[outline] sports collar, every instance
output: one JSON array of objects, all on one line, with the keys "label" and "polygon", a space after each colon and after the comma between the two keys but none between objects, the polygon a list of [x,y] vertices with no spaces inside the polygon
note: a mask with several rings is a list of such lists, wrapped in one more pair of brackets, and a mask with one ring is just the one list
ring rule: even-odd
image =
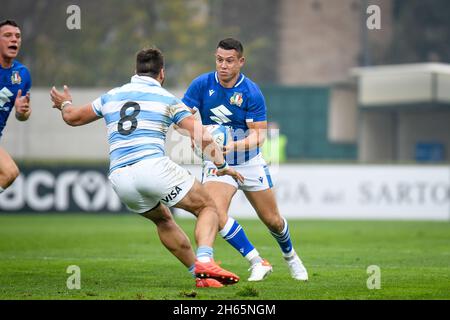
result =
[{"label": "sports collar", "polygon": [[[238,87],[243,81],[245,78],[244,74],[240,73],[240,77],[239,77],[237,82],[236,83],[233,87],[234,88]],[[217,74],[217,70],[214,74],[216,82],[221,85],[218,78]]]},{"label": "sports collar", "polygon": [[0,63],[0,68],[4,70],[9,70],[15,67],[16,63],[16,59],[15,61],[14,59],[10,67],[8,68],[3,68],[1,65]]},{"label": "sports collar", "polygon": [[152,86],[157,86],[161,87],[161,84],[155,79],[151,77],[147,76],[134,75],[131,79],[131,83],[137,83],[146,84]]}]

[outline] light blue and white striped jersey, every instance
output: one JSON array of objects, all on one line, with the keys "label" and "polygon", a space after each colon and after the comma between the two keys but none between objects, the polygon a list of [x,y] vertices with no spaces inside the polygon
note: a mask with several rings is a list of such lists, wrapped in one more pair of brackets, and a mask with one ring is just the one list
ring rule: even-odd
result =
[{"label": "light blue and white striped jersey", "polygon": [[172,123],[178,124],[179,122],[192,114],[188,108],[177,98],[162,87],[158,81],[150,77],[136,75],[131,78],[131,82],[122,86],[109,91],[92,102],[94,112],[105,120],[110,148],[110,173],[116,169],[145,159],[165,156],[164,148],[167,131]]}]

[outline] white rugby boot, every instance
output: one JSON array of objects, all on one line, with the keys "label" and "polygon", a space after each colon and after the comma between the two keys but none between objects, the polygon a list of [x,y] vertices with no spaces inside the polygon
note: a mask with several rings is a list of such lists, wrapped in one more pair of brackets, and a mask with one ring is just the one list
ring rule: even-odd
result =
[{"label": "white rugby boot", "polygon": [[284,257],[285,260],[289,268],[292,278],[293,278],[300,281],[307,281],[308,279],[308,275],[307,271],[297,253],[294,253],[294,255],[290,257]]},{"label": "white rugby boot", "polygon": [[272,273],[273,269],[270,263],[265,259],[262,260],[264,261],[257,263],[253,264],[248,270],[251,271],[251,274],[247,281],[261,281],[265,279],[270,273]]}]

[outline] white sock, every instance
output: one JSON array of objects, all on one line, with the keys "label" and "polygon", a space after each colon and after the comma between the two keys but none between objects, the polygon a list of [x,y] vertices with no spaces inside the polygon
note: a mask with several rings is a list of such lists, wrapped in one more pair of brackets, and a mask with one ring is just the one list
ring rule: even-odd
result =
[{"label": "white sock", "polygon": [[252,265],[256,264],[257,263],[262,263],[263,261],[263,260],[260,256],[258,251],[255,249],[252,250],[252,251],[248,253],[245,257],[250,263]]},{"label": "white sock", "polygon": [[293,249],[288,253],[283,253],[283,255],[284,259],[289,260],[293,259],[296,255],[296,253],[294,249]]},{"label": "white sock", "polygon": [[211,261],[211,258],[207,257],[203,257],[205,256],[201,257],[198,257],[197,260],[201,262],[206,263]]},{"label": "white sock", "polygon": [[199,246],[197,249],[196,257],[198,261],[203,262],[210,262],[213,258],[213,248],[208,246]]}]

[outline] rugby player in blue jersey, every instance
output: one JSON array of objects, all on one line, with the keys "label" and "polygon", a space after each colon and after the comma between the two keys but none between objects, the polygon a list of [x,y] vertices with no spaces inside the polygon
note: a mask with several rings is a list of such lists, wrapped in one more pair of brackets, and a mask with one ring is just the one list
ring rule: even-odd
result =
[{"label": "rugby player in blue jersey", "polygon": [[272,182],[268,167],[261,154],[260,148],[264,141],[267,128],[267,120],[265,100],[258,86],[248,78],[240,71],[245,62],[242,45],[237,39],[228,38],[219,42],[215,52],[216,62],[216,71],[201,75],[194,80],[187,90],[182,101],[195,112],[199,111],[203,125],[220,124],[231,128],[233,132],[233,142],[226,146],[226,161],[245,177],[243,184],[226,176],[218,176],[213,164],[209,161],[205,161],[203,167],[203,182],[211,196],[215,200],[219,213],[219,234],[249,261],[251,273],[248,281],[261,281],[272,272],[272,265],[265,259],[261,258],[258,252],[248,239],[242,227],[238,222],[228,215],[229,206],[232,198],[238,189],[242,190],[262,221],[268,228],[280,247],[293,279],[304,281],[308,280],[308,274],[301,260],[292,245],[287,221],[280,215],[272,187]]},{"label": "rugby player in blue jersey", "polygon": [[[210,156],[220,175],[225,174],[239,181],[243,181],[243,177],[227,164],[218,145],[213,142],[213,138],[182,102],[162,87],[164,80],[164,61],[162,53],[156,48],[142,49],[136,56],[136,73],[127,84],[109,91],[91,103],[74,107],[69,89],[65,86],[63,93],[53,87],[50,94],[55,108],[60,109],[65,122],[72,126],[80,126],[102,118],[105,120],[110,148],[110,169],[109,178],[115,191],[122,201],[131,210],[151,220],[156,224],[160,240],[169,251],[183,263],[196,278],[196,287],[221,287],[225,284],[234,284],[240,279],[236,275],[218,266],[213,259],[213,245],[218,229],[218,214],[214,203],[203,186],[186,170],[169,159],[165,154],[165,138],[170,125],[175,124],[189,133],[204,150],[212,150]],[[189,239],[174,220],[168,208],[173,206],[189,211],[196,216],[195,237],[198,247],[195,255]],[[203,133],[193,135],[198,128],[203,129]]]},{"label": "rugby player in blue jersey", "polygon": [[[31,114],[30,99],[31,77],[27,68],[15,59],[20,51],[21,43],[21,32],[17,23],[11,19],[0,22],[0,139],[11,111],[14,110],[16,119],[20,121],[27,121]],[[9,154],[0,145],[0,194],[12,184],[19,174],[19,170],[16,164]]]}]

